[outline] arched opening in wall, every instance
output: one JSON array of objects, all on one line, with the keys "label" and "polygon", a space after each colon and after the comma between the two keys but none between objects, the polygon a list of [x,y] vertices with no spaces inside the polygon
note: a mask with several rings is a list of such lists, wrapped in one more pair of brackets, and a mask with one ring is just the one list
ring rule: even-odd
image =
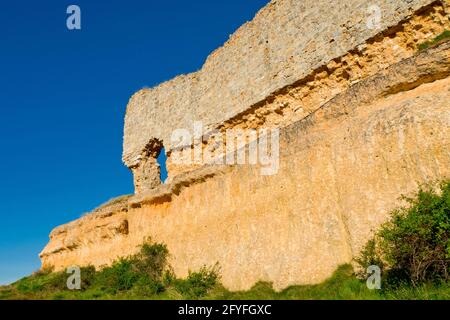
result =
[{"label": "arched opening in wall", "polygon": [[164,147],[162,147],[159,154],[157,158],[157,163],[159,164],[160,168],[160,177],[161,183],[165,183],[166,179],[167,181],[168,173],[166,164],[167,160],[167,156]]}]

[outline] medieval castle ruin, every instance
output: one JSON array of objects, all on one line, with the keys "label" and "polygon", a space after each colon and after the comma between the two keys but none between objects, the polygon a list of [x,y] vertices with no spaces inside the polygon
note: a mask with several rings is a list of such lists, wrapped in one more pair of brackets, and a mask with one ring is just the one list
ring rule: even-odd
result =
[{"label": "medieval castle ruin", "polygon": [[[450,41],[442,41],[420,51],[419,45],[450,29],[450,0],[344,0],[340,1],[312,0],[272,0],[255,18],[238,29],[223,46],[212,53],[199,71],[177,77],[154,88],[141,90],[132,96],[126,109],[123,148],[123,162],[134,174],[135,194],[104,206],[77,220],[54,229],[50,236],[50,241],[41,254],[42,264],[59,270],[72,265],[106,265],[119,257],[135,253],[146,238],[165,243],[171,253],[170,262],[176,274],[182,276],[205,265],[220,264],[223,285],[231,289],[247,289],[260,280],[273,282],[275,288],[323,281],[341,264],[350,262],[392,209],[400,204],[399,195],[416,191],[418,184],[450,177]],[[157,158],[163,148],[167,155],[168,181],[161,184]]]}]

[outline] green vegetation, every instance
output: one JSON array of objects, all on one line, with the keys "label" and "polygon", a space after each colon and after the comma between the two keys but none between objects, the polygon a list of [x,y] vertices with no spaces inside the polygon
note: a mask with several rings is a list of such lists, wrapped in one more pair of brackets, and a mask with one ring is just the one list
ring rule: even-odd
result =
[{"label": "green vegetation", "polygon": [[[351,265],[342,265],[328,280],[316,285],[292,286],[280,291],[274,290],[271,283],[261,282],[246,291],[231,292],[220,285],[219,266],[203,267],[197,272],[190,272],[186,279],[180,279],[176,277],[168,264],[168,251],[165,245],[148,242],[144,244],[138,254],[118,260],[110,266],[97,271],[92,267],[81,268],[81,290],[70,291],[66,285],[67,279],[70,275],[63,272],[40,271],[9,286],[0,287],[0,299],[222,299],[226,300],[255,299],[271,300],[282,299],[357,299],[365,300],[392,299],[450,299],[450,180],[442,183],[439,193],[430,188],[421,188],[414,198],[404,198],[409,205],[392,212],[392,219],[381,227],[380,231],[368,243],[356,261],[359,265],[359,271],[355,273]],[[372,265],[378,265],[382,271],[382,290],[369,290],[366,284],[366,268]]]},{"label": "green vegetation", "polygon": [[435,45],[440,43],[446,40],[450,39],[450,31],[448,30],[444,30],[444,31],[433,39],[429,41],[419,44],[418,49],[420,50],[424,50]]},{"label": "green vegetation", "polygon": [[204,267],[198,272],[189,272],[187,279],[179,279],[175,277],[167,261],[168,251],[164,244],[152,243],[148,241],[141,248],[139,253],[116,261],[110,266],[97,271],[92,266],[80,268],[81,290],[68,290],[67,281],[71,275],[64,272],[52,272],[48,270],[40,271],[28,277],[24,278],[9,286],[0,288],[0,299],[198,299],[207,295],[218,283],[219,278],[217,265],[211,268]]},{"label": "green vegetation", "polygon": [[360,280],[355,276],[351,265],[343,265],[326,281],[318,285],[292,286],[280,291],[274,290],[271,283],[261,282],[254,285],[250,290],[233,292],[226,289],[216,281],[217,274],[208,268],[197,273],[193,273],[186,279],[171,279],[161,287],[145,278],[131,280],[134,284],[130,289],[128,280],[119,283],[113,280],[115,290],[94,284],[90,287],[77,291],[70,291],[64,287],[54,287],[55,282],[59,285],[62,281],[65,287],[66,274],[62,279],[57,280],[58,276],[50,274],[25,278],[10,286],[0,289],[0,299],[133,299],[209,299],[232,300],[253,300],[257,299],[268,300],[288,299],[301,300],[317,300],[321,299],[334,300],[382,300],[387,299],[391,300],[418,299],[450,299],[450,283],[432,284],[425,284],[414,287],[404,284],[394,288],[382,288],[382,290],[369,290],[364,280]]},{"label": "green vegetation", "polygon": [[357,261],[364,271],[370,265],[378,265],[383,271],[383,283],[391,287],[396,287],[403,284],[415,287],[426,284],[432,283],[436,284],[445,283],[450,280],[450,180],[440,184],[440,191],[436,192],[431,188],[421,188],[414,198],[402,197],[408,204],[407,206],[393,211],[391,220],[383,225],[373,239],[368,242]]},{"label": "green vegetation", "polygon": [[400,286],[394,289],[390,288],[382,288],[382,290],[369,290],[366,285],[366,281],[358,279],[354,274],[352,266],[348,264],[339,267],[332,277],[318,285],[292,286],[278,292],[273,289],[271,284],[263,282],[258,283],[249,290],[240,292],[230,292],[224,289],[213,291],[208,295],[207,299],[222,299],[251,300],[257,299],[268,300],[275,300],[279,299],[286,300],[366,300],[431,299],[450,299],[450,283],[438,286],[430,284],[420,286],[416,288],[405,285]]}]

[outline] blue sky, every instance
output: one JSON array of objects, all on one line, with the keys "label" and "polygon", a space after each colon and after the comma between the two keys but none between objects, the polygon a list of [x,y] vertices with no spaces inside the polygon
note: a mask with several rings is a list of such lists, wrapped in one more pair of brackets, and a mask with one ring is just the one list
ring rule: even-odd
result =
[{"label": "blue sky", "polygon": [[[0,284],[8,283],[32,272],[40,267],[38,255],[47,242],[49,232],[56,226],[75,219],[113,197],[133,192],[131,173],[121,162],[124,111],[129,97],[142,87],[150,87],[180,74],[198,70],[209,53],[224,43],[241,24],[252,19],[256,12],[266,4],[269,0],[185,1],[180,0],[164,1],[144,0],[140,1],[60,0],[29,1],[6,1],[0,5],[0,105],[1,110],[0,143],[1,157],[0,212],[1,216],[0,247]],[[81,8],[81,30],[69,31],[66,27],[66,8],[74,3]]]}]

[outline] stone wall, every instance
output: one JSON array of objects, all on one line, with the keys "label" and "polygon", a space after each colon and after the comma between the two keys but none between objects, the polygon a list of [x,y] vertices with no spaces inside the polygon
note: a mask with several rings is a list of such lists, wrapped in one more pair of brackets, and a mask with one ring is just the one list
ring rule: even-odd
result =
[{"label": "stone wall", "polygon": [[[261,176],[258,166],[207,166],[177,175],[171,182],[134,196],[121,203],[104,207],[80,219],[55,229],[50,236],[50,241],[41,254],[43,267],[53,266],[58,271],[70,265],[94,265],[98,267],[111,263],[114,259],[134,253],[147,237],[167,245],[171,254],[170,262],[178,276],[186,276],[189,270],[197,270],[204,265],[220,264],[222,281],[226,287],[234,290],[250,288],[257,281],[271,281],[278,290],[289,285],[318,283],[331,275],[338,265],[350,262],[377,227],[386,220],[388,212],[400,204],[399,195],[415,192],[419,183],[431,182],[450,177],[450,42],[447,41],[389,66],[346,88],[305,117],[281,129],[280,140],[280,170],[276,176]],[[295,86],[277,96],[295,96]]]},{"label": "stone wall", "polygon": [[[154,160],[148,161],[148,145],[156,141],[164,145],[169,157],[174,146],[171,136],[175,129],[192,128],[194,121],[201,121],[206,130],[245,125],[283,127],[303,118],[346,89],[354,83],[374,74],[386,67],[414,54],[418,43],[434,36],[443,30],[448,23],[448,0],[402,0],[396,1],[380,0],[369,3],[363,0],[334,1],[331,6],[329,1],[321,0],[274,0],[259,12],[254,19],[237,30],[224,45],[209,56],[201,70],[197,72],[177,77],[154,88],[140,90],[129,100],[125,120],[123,161],[133,171],[137,193],[147,191],[157,186],[159,182],[147,176],[156,176],[159,169]],[[169,164],[169,176],[172,180],[177,174],[193,170],[198,167],[179,167]],[[283,90],[290,93],[290,99],[268,103]],[[379,24],[373,20],[376,15],[371,9],[374,4],[380,8]],[[282,119],[278,119],[280,112],[284,114]],[[296,86],[296,92],[290,89]]]}]

